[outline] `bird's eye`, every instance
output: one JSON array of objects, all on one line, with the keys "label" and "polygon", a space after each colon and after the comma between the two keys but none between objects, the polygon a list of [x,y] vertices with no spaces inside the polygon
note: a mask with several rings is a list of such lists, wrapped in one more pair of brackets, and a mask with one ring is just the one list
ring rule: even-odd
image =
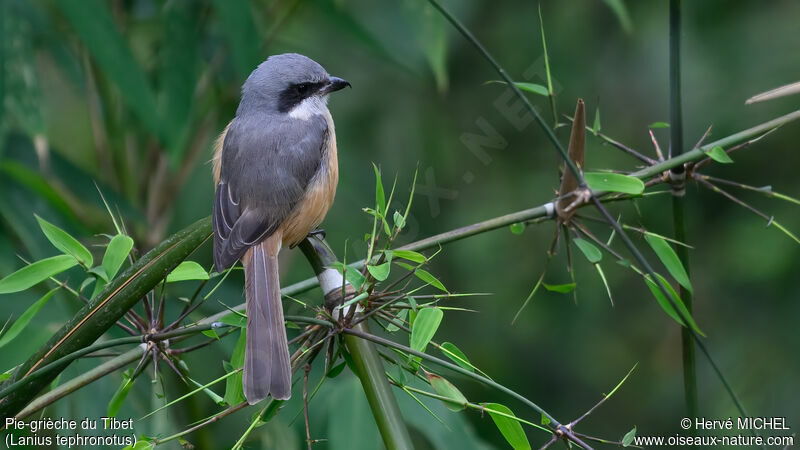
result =
[{"label": "bird's eye", "polygon": [[296,86],[296,88],[299,94],[304,95],[308,94],[310,91],[310,87],[311,87],[309,83],[301,83]]}]

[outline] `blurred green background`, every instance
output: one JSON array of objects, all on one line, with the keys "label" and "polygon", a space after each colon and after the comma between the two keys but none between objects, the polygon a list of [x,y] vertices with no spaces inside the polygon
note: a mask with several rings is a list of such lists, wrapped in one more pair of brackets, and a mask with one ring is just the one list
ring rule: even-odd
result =
[{"label": "blurred green background", "polygon": [[[360,210],[374,201],[373,161],[382,168],[385,180],[398,176],[399,198],[406,198],[415,168],[419,166],[418,190],[402,243],[549,201],[558,185],[557,156],[535,123],[509,121],[501,105],[514,103],[502,85],[484,83],[498,78],[477,52],[423,1],[311,0],[192,1],[4,0],[0,5],[2,43],[0,153],[0,277],[31,261],[57,253],[37,229],[34,212],[91,244],[104,242],[97,234],[113,232],[97,189],[123,216],[141,254],[175,231],[210,213],[213,194],[209,162],[213,140],[235,113],[242,81],[268,55],[292,51],[307,55],[354,86],[331,97],[330,106],[336,121],[341,175],[336,202],[323,225],[333,249],[352,260],[363,256],[371,219]],[[554,228],[548,221],[515,236],[505,228],[446,246],[430,268],[452,291],[493,293],[455,303],[479,312],[448,312],[436,339],[454,342],[493,378],[525,395],[565,422],[580,415],[612,388],[637,361],[638,369],[616,397],[584,422],[582,432],[617,440],[636,424],[640,434],[676,435],[684,412],[678,327],[662,312],[639,277],[609,261],[604,266],[615,298],[612,308],[593,266],[576,258],[577,298],[540,291],[513,327],[509,322],[541,273]],[[748,410],[753,416],[784,416],[793,429],[800,427],[798,338],[800,247],[759,218],[716,194],[689,185],[688,219],[697,320],[715,357]],[[628,2],[623,14],[599,0],[543,1],[542,7],[559,113],[571,114],[578,96],[586,100],[590,124],[599,106],[603,133],[653,156],[647,124],[668,120],[668,2]],[[683,68],[685,143],[692,146],[711,124],[713,140],[797,109],[798,96],[746,106],[747,97],[798,79],[800,2],[772,1],[684,1]],[[495,2],[467,0],[446,2],[516,79],[545,83],[536,1]],[[312,404],[312,437],[328,440],[314,448],[377,448],[375,429],[353,375],[327,383]],[[800,197],[798,176],[800,125],[790,124],[733,157],[737,164],[707,168],[708,173]],[[506,444],[487,416],[441,411],[452,431],[440,426],[419,406],[404,398],[403,409],[422,448],[503,448]],[[80,307],[76,300],[60,293],[13,344],[0,349],[1,371],[20,363]],[[102,416],[121,379],[117,373],[56,404],[45,416]],[[272,423],[255,431],[251,448],[301,448],[302,418],[293,420],[299,404],[291,403]],[[671,201],[659,196],[613,208],[626,223],[671,235]],[[710,419],[737,416],[734,407],[704,359],[698,354],[701,414]],[[205,398],[172,409],[166,421],[136,423],[137,433],[174,433],[219,409]],[[248,409],[188,437],[199,449],[228,447],[241,434],[254,410]],[[218,377],[235,341],[229,339],[186,358],[195,379],[208,380]],[[631,169],[637,163],[589,136],[587,169]],[[502,395],[455,375],[451,378],[472,402],[500,401],[535,423],[540,419]],[[748,192],[741,197],[800,233],[797,207]],[[23,294],[0,297],[0,319],[15,318],[50,287],[42,285]],[[151,409],[148,377],[140,379],[119,416],[138,418]],[[299,252],[283,252],[283,286],[313,275]],[[487,123],[502,139],[479,158],[463,144],[464,134],[486,132]],[[231,279],[215,298],[231,306],[242,302],[241,279]],[[548,283],[569,282],[563,246],[545,278]],[[186,390],[169,371],[165,376],[173,398]],[[209,268],[212,262],[209,244],[191,258]],[[95,366],[92,360],[73,364],[61,379]],[[531,98],[549,122],[549,107],[544,96]],[[207,316],[224,308],[213,300],[200,313]],[[668,130],[655,130],[663,149],[668,148]],[[176,286],[174,296],[190,295],[194,285]],[[530,431],[534,446],[547,437]],[[567,127],[557,131],[566,143]],[[318,291],[305,296],[318,302]]]}]

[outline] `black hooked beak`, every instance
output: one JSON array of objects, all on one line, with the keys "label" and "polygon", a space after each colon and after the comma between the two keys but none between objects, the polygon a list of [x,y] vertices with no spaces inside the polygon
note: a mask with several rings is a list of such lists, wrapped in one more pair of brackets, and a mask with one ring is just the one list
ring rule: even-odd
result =
[{"label": "black hooked beak", "polygon": [[331,76],[328,81],[328,83],[323,89],[323,93],[326,94],[333,92],[338,91],[346,87],[351,87],[351,84],[347,81],[341,78]]}]

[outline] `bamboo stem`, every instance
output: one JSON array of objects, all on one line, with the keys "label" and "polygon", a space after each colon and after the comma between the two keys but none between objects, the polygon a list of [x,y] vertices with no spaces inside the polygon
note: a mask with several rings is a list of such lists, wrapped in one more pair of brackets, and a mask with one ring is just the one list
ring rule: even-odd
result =
[{"label": "bamboo stem", "polygon": [[[680,0],[670,0],[670,55],[669,59],[670,67],[670,155],[681,155],[684,149],[683,136],[680,51],[681,33],[681,15]],[[695,347],[694,336],[685,326],[681,330],[684,394],[688,417],[699,417],[698,406]],[[671,178],[678,180],[673,190],[673,223],[675,239],[681,242],[687,242],[685,215],[685,194],[686,172],[684,166],[680,165],[671,169]],[[686,272],[690,275],[688,247],[676,246],[676,252]],[[692,315],[692,292],[680,285],[679,290],[680,296],[688,312]]]},{"label": "bamboo stem", "polygon": [[[372,342],[350,335],[344,335],[344,341],[347,349],[351,355],[374,418],[387,450],[402,450],[414,448],[408,431],[398,405],[385,374],[383,364],[375,346]],[[319,277],[336,258],[328,245],[318,233],[309,237],[300,244],[301,249],[316,273]],[[369,334],[366,321],[362,321],[353,326],[360,332]],[[345,311],[340,312],[344,315]]]}]

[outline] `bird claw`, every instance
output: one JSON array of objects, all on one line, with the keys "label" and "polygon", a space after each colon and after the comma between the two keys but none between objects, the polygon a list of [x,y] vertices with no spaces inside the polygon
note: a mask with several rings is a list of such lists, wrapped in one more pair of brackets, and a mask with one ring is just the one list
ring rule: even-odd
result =
[{"label": "bird claw", "polygon": [[586,203],[590,200],[592,193],[587,187],[583,189],[575,189],[575,200],[568,205],[563,211],[568,212],[580,205]]}]

